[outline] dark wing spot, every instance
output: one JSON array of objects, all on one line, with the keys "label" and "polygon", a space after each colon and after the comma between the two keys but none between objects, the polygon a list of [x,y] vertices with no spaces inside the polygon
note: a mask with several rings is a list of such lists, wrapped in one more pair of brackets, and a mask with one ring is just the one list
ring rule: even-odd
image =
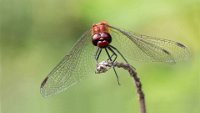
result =
[{"label": "dark wing spot", "polygon": [[46,83],[48,79],[48,77],[46,77],[41,84],[41,88],[43,88]]},{"label": "dark wing spot", "polygon": [[178,42],[176,42],[176,45],[182,48],[186,48],[184,45]]},{"label": "dark wing spot", "polygon": [[169,55],[170,55],[170,52],[164,49],[162,49],[163,52]]}]

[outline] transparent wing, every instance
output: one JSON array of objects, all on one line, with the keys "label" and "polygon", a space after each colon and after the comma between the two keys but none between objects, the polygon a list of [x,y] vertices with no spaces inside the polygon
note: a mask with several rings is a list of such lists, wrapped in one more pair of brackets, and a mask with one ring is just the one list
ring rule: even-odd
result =
[{"label": "transparent wing", "polygon": [[[175,63],[175,62],[187,59],[189,55],[189,51],[188,51],[187,47],[182,44],[181,43],[165,39],[161,39],[153,37],[142,35],[132,33],[124,31],[118,28],[111,26],[110,26],[114,32],[112,33],[113,39],[113,43],[111,44],[117,47],[122,53],[126,57],[129,59],[133,60],[133,59],[141,61],[147,61],[160,62]],[[120,34],[116,32],[116,31],[120,32]]]},{"label": "transparent wing", "polygon": [[96,47],[91,44],[91,40],[90,31],[87,31],[77,42],[71,50],[69,54],[64,57],[60,62],[49,74],[44,80],[41,85],[41,94],[44,96],[54,95],[65,90],[71,86],[77,83],[82,79],[86,77],[91,74],[94,74],[95,70],[95,65],[94,54],[96,49],[94,48]]}]

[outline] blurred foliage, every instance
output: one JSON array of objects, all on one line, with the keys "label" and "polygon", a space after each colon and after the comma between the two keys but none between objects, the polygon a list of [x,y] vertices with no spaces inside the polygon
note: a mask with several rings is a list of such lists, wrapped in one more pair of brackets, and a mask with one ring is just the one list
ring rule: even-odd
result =
[{"label": "blurred foliage", "polygon": [[131,113],[139,111],[137,96],[132,82],[127,72],[119,70],[122,86],[118,86],[113,71],[101,75],[93,75],[97,77],[87,79],[65,92],[53,97],[45,98],[41,96],[39,91],[40,83],[48,73],[56,64],[70,49],[83,32],[89,29],[92,24],[102,20],[106,20],[112,25],[139,33],[153,36],[162,37],[182,42],[188,46],[191,51],[191,58],[186,62],[175,65],[146,64],[144,65],[140,62],[133,64],[137,69],[137,71],[141,78],[146,96],[147,107],[148,113],[200,113],[200,71],[199,73],[200,60],[200,0],[170,0],[166,1],[160,0],[153,0],[149,1],[145,0],[108,0],[41,0],[0,0],[0,9],[1,13],[0,24],[1,29],[0,34],[0,56],[1,60],[0,64],[1,86],[1,105],[0,109],[2,113]]}]

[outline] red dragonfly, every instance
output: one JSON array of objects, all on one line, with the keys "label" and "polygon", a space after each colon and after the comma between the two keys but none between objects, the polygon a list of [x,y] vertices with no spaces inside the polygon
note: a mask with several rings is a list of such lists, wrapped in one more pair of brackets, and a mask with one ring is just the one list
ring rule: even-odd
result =
[{"label": "red dragonfly", "polygon": [[[99,58],[103,51],[107,56],[107,60],[114,62],[117,60],[118,56],[122,59],[128,64],[128,60],[134,60],[138,61],[139,60],[146,61],[159,62],[174,63],[178,61],[187,59],[189,53],[187,47],[182,44],[178,42],[165,39],[161,39],[153,37],[142,35],[131,33],[110,25],[104,21],[93,25],[91,29],[85,32],[72,48],[68,55],[65,56],[58,64],[48,75],[41,84],[41,94],[46,97],[47,96],[54,95],[63,91],[67,89],[77,83],[82,79],[88,76],[89,74],[94,73],[96,64],[98,64]],[[117,78],[118,84],[119,82],[118,74],[113,66],[113,69]]]}]

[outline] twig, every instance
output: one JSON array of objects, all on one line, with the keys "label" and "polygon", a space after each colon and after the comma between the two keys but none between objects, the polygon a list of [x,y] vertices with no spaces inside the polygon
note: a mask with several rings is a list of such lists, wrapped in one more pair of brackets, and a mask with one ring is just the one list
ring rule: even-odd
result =
[{"label": "twig", "polygon": [[145,98],[144,94],[142,90],[142,85],[140,81],[140,78],[138,77],[134,67],[128,64],[123,63],[119,62],[112,62],[108,61],[104,61],[100,63],[99,63],[96,68],[96,73],[104,73],[113,66],[114,67],[122,68],[128,71],[130,75],[133,79],[136,87],[139,98],[140,106],[141,113],[146,113]]}]

